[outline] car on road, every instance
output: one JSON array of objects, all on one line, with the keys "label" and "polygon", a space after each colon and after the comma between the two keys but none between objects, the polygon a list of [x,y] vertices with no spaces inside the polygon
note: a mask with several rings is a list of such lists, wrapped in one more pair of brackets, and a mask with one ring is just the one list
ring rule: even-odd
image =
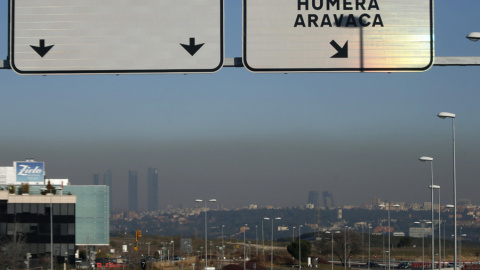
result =
[{"label": "car on road", "polygon": [[410,266],[409,262],[402,262],[398,264],[397,269],[405,269],[410,268]]},{"label": "car on road", "polygon": [[380,268],[380,265],[376,262],[367,262],[366,265],[367,267],[374,268]]}]

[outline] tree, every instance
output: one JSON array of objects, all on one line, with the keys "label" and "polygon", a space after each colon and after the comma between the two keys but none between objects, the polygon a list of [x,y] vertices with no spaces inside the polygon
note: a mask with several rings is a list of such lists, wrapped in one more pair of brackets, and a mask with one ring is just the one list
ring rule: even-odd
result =
[{"label": "tree", "polygon": [[301,252],[301,257],[302,261],[309,257],[311,253],[311,245],[308,241],[304,240],[300,240],[300,245],[298,240],[292,242],[287,246],[287,250],[294,258],[298,260],[299,256],[299,246],[300,246]]},{"label": "tree", "polygon": [[399,241],[397,245],[397,247],[406,247],[410,246],[412,241],[410,237],[402,237]]},{"label": "tree", "polygon": [[[349,231],[346,236],[344,231],[337,233],[333,233],[333,243],[334,241],[333,250],[334,255],[345,265],[345,257],[348,261],[348,258],[357,254],[361,251],[361,238],[358,232]],[[331,240],[332,234],[324,234],[322,240],[317,244],[317,248],[321,254],[331,254]]]},{"label": "tree", "polygon": [[22,183],[18,190],[18,192],[20,195],[23,194],[28,194],[30,189],[30,187],[28,183]]},{"label": "tree", "polygon": [[56,194],[56,190],[54,186],[50,183],[50,180],[49,180],[46,187],[47,191],[46,189],[46,193],[51,193]]},{"label": "tree", "polygon": [[25,237],[20,234],[15,232],[12,237],[2,236],[0,238],[0,269],[14,269],[12,270],[20,269],[24,269],[25,265],[24,263],[26,252]]}]

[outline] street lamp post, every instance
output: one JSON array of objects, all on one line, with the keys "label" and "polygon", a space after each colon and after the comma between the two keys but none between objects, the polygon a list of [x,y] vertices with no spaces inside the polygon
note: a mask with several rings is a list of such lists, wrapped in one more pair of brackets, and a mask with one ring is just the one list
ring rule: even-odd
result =
[{"label": "street lamp post", "polygon": [[[439,266],[439,270],[441,269],[441,265],[442,261],[441,256],[441,213],[440,194],[440,186],[438,185],[434,185],[429,187],[432,189],[438,189],[438,229],[438,242]],[[433,209],[433,204],[432,207]]]},{"label": "street lamp post", "polygon": [[214,199],[206,200],[196,199],[195,202],[204,202],[205,204],[204,210],[205,212],[205,268],[208,268],[208,260],[207,243],[207,202],[215,202],[218,200]]},{"label": "street lamp post", "polygon": [[334,253],[333,249],[334,245],[334,234],[338,234],[341,232],[339,231],[335,231],[334,233],[329,231],[327,231],[324,233],[331,234],[331,270],[333,270],[334,266]]},{"label": "street lamp post", "polygon": [[256,239],[256,257],[258,257],[258,227],[259,226],[255,225]]},{"label": "street lamp post", "polygon": [[244,270],[246,270],[246,241],[245,243],[246,239],[246,234],[247,226],[249,225],[245,224],[244,229],[244,244],[243,242],[244,248]]},{"label": "street lamp post", "polygon": [[50,269],[53,270],[53,214],[52,197],[53,195],[52,191],[56,189],[55,188],[53,189],[41,188],[40,190],[43,192],[49,192],[50,200]]},{"label": "street lamp post", "polygon": [[369,232],[369,242],[368,257],[368,261],[367,259],[368,265],[368,270],[370,270],[371,250],[371,241],[370,237],[371,235],[370,231],[372,227],[370,225],[368,226]]},{"label": "street lamp post", "polygon": [[[444,261],[446,261],[445,259],[446,255],[445,257],[446,243],[445,245],[446,234],[445,230],[446,226],[443,226],[444,230]],[[453,204],[447,204],[445,206],[447,209],[452,208],[453,210],[454,206]],[[452,237],[454,236],[452,233]]]},{"label": "street lamp post", "polygon": [[[388,214],[388,252],[388,270],[390,270],[391,262],[390,255],[391,257],[390,253],[391,239],[390,241],[391,230],[391,226],[390,221],[391,223],[390,215],[390,211],[391,205],[389,201],[387,210]],[[382,204],[378,206],[384,208],[386,208],[386,205],[384,204]],[[401,205],[395,204],[394,207],[398,207]]]},{"label": "street lamp post", "polygon": [[344,270],[346,270],[347,262],[347,250],[346,246],[347,240],[347,230],[350,228],[347,226],[345,226],[344,235]]},{"label": "street lamp post", "polygon": [[273,230],[274,232],[273,222],[275,219],[278,220],[282,219],[280,217],[272,218],[265,217],[264,220],[271,220],[272,227],[271,238],[271,264],[270,269],[273,270]]},{"label": "street lamp post", "polygon": [[462,254],[461,249],[462,251],[462,238],[467,236],[466,234],[462,234],[461,232],[462,228],[460,228],[459,247],[459,262],[462,268],[463,268]]},{"label": "street lamp post", "polygon": [[423,222],[417,221],[413,223],[417,224],[421,224],[422,226],[422,270],[424,270],[425,263],[423,262],[425,262],[424,257],[424,244],[425,228],[425,224],[429,224],[432,222],[426,221],[428,222],[421,221]]},{"label": "street lamp post", "polygon": [[224,242],[224,236],[223,232],[224,234],[224,229],[225,225],[222,225],[222,261],[225,259],[224,254],[224,247],[225,249]]},{"label": "street lamp post", "polygon": [[431,157],[423,156],[419,158],[420,161],[425,162],[430,162],[431,172],[431,187],[430,185],[431,193],[431,222],[432,220],[431,228],[431,232],[432,236],[431,241],[431,259],[432,257],[431,269],[434,270],[434,263],[435,259],[434,254],[434,201],[433,174],[433,158]]},{"label": "street lamp post", "polygon": [[[455,133],[455,119],[456,115],[452,113],[446,112],[440,112],[437,116],[442,119],[449,118],[453,119],[452,120],[452,127],[453,149],[453,189],[454,211],[454,264],[455,270],[456,270],[457,266],[457,210],[456,187],[456,166]],[[479,35],[477,35],[477,34],[471,36],[478,41],[478,38],[474,38]]]},{"label": "street lamp post", "polygon": [[301,227],[303,227],[303,225],[299,225],[298,227],[299,247],[299,269],[301,269],[301,258],[302,260],[301,253]]}]

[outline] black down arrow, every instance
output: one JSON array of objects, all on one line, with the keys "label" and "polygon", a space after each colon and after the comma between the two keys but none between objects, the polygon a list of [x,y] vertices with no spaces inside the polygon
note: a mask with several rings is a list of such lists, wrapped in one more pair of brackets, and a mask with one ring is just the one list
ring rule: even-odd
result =
[{"label": "black down arrow", "polygon": [[205,43],[195,45],[195,38],[190,38],[189,43],[189,45],[184,44],[180,44],[192,57],[204,44]]},{"label": "black down arrow", "polygon": [[44,39],[40,39],[39,41],[39,45],[38,47],[36,46],[30,45],[32,49],[33,49],[42,57],[44,57],[54,45],[46,46],[45,45],[45,41]]}]

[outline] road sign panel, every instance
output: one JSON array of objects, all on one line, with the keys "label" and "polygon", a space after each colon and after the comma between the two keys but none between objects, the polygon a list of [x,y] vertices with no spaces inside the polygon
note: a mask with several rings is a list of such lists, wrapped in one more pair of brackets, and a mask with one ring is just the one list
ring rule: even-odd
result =
[{"label": "road sign panel", "polygon": [[279,72],[366,71],[374,72],[411,71],[423,71],[432,66],[434,57],[433,44],[433,0],[243,0],[243,60],[246,68],[254,72]]},{"label": "road sign panel", "polygon": [[41,74],[114,73],[191,73],[216,72],[223,66],[224,52],[224,19],[223,0],[48,0],[10,0],[10,58],[12,69],[21,74]]}]

